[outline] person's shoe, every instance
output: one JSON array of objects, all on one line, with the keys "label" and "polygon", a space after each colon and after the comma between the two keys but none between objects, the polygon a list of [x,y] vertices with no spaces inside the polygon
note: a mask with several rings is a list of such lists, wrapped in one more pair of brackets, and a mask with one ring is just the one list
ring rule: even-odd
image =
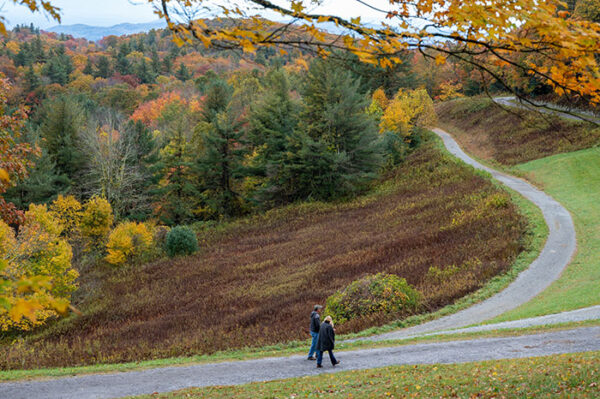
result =
[{"label": "person's shoe", "polygon": [[322,368],[323,366],[319,364],[318,363],[316,367],[318,368]]},{"label": "person's shoe", "polygon": [[335,366],[337,365],[340,364],[340,361],[337,361],[332,365]]},{"label": "person's shoe", "polygon": [[312,361],[316,360],[316,357],[312,356],[310,357],[308,357],[307,360],[311,360]]}]

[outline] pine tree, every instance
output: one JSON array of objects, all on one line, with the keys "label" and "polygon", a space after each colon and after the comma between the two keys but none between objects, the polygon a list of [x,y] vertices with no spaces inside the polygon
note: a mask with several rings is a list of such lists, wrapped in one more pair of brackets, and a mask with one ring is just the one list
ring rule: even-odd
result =
[{"label": "pine tree", "polygon": [[41,83],[40,77],[38,76],[34,70],[32,65],[30,65],[25,72],[24,78],[25,82],[25,90],[29,92],[31,92],[35,90],[39,87],[40,87]]},{"label": "pine tree", "polygon": [[152,83],[154,82],[156,77],[145,59],[144,57],[137,67],[136,75],[137,75],[140,80],[140,82],[145,84]]},{"label": "pine tree", "polygon": [[248,123],[248,136],[254,155],[251,160],[251,170],[253,175],[262,180],[255,195],[255,199],[266,207],[270,207],[273,203],[282,202],[278,195],[278,182],[282,161],[286,153],[289,140],[298,124],[297,107],[292,101],[289,94],[289,84],[284,71],[279,69],[269,73],[266,77],[266,85],[269,89],[251,108]]},{"label": "pine tree", "polygon": [[120,45],[119,50],[117,54],[116,69],[121,75],[127,75],[131,74],[131,70],[132,66],[127,56],[130,52],[130,46],[125,42]]},{"label": "pine tree", "polygon": [[155,75],[159,75],[161,73],[161,69],[162,69],[159,55],[157,51],[156,47],[152,47],[151,58],[151,66],[153,71]]},{"label": "pine tree", "polygon": [[41,204],[48,203],[55,199],[58,194],[64,194],[69,190],[70,184],[68,177],[57,172],[55,165],[46,151],[44,151],[41,157],[36,159],[34,168],[29,172],[29,176],[24,180],[19,182],[16,186],[9,189],[4,196],[6,200],[13,203],[20,209],[27,209],[30,203]]},{"label": "pine tree", "polygon": [[93,75],[94,73],[93,64],[90,58],[89,60],[89,57],[83,70],[82,72],[85,74],[89,75]]},{"label": "pine tree", "polygon": [[163,222],[169,225],[177,225],[191,222],[194,218],[194,208],[198,194],[193,162],[193,149],[190,144],[192,131],[189,123],[190,117],[175,106],[163,111],[163,115],[168,121],[163,130],[165,144],[160,151],[159,161],[153,168],[156,178],[159,182],[158,187],[153,191],[156,201],[155,211]]},{"label": "pine tree", "polygon": [[109,58],[105,56],[100,56],[97,61],[96,69],[97,69],[95,77],[108,78],[113,75],[112,74],[112,70]]},{"label": "pine tree", "polygon": [[84,111],[78,103],[69,97],[63,96],[54,99],[50,99],[45,102],[42,107],[42,119],[40,129],[40,133],[44,140],[41,145],[47,152],[52,162],[55,163],[57,173],[61,175],[66,175],[71,181],[78,175],[82,168],[84,163],[84,156],[81,152],[79,142],[79,132],[83,125],[84,121]]},{"label": "pine tree", "polygon": [[297,186],[292,194],[301,198],[311,197],[325,200],[346,195],[362,189],[367,182],[376,176],[383,161],[381,146],[374,121],[366,112],[369,100],[359,92],[357,80],[353,80],[349,72],[341,70],[329,62],[318,59],[311,64],[302,88],[303,100],[303,109],[300,116],[300,124],[282,165],[285,175]]},{"label": "pine tree", "polygon": [[69,84],[70,76],[74,69],[71,59],[66,53],[64,45],[61,45],[55,49],[53,55],[44,66],[43,70],[45,75],[49,77],[52,83],[57,83],[63,85]]},{"label": "pine tree", "polygon": [[190,79],[191,79],[191,75],[188,69],[183,62],[181,62],[179,68],[176,73],[176,78],[182,81],[186,81]]},{"label": "pine tree", "polygon": [[242,125],[238,119],[238,115],[234,115],[228,107],[231,99],[232,89],[225,82],[215,81],[209,86],[202,114],[203,119],[198,128],[201,138],[201,147],[203,151],[198,159],[196,166],[200,176],[200,186],[203,193],[203,205],[210,208],[212,216],[233,216],[241,213],[243,200],[235,188],[240,179],[245,176],[246,172],[242,162],[246,151],[242,138],[243,134]]}]

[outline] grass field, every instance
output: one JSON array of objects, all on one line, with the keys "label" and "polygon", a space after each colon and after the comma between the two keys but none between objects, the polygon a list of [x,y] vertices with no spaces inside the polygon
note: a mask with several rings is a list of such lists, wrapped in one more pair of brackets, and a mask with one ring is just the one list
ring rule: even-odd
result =
[{"label": "grass field", "polygon": [[574,259],[560,278],[540,295],[530,302],[494,320],[508,320],[553,313],[600,304],[600,147],[558,155],[518,165],[517,169],[526,173],[530,180],[541,186],[549,194],[564,205],[572,214],[576,228],[578,249]]},{"label": "grass field", "polygon": [[468,153],[486,161],[494,161],[502,165],[514,165],[560,153],[570,152],[591,147],[600,142],[600,128],[594,125],[564,119],[551,115],[513,108],[509,108],[510,112],[504,110],[488,98],[465,98],[438,104],[436,110],[442,127],[454,136]]},{"label": "grass field", "polygon": [[345,372],[262,383],[254,383],[240,386],[226,387],[212,387],[201,389],[188,389],[172,393],[149,395],[137,397],[146,399],[167,398],[311,398],[319,397],[334,398],[403,398],[407,397],[430,398],[436,397],[485,398],[505,398],[510,397],[529,398],[533,397],[574,398],[596,398],[600,396],[600,351],[580,354],[557,355],[545,357],[445,365],[428,365],[398,366],[376,369]]},{"label": "grass field", "polygon": [[[197,256],[153,263],[139,268],[103,271],[104,279],[79,307],[85,312],[83,317],[64,320],[38,335],[0,347],[0,365],[2,369],[14,369],[124,362],[174,357],[247,347],[256,347],[306,339],[306,317],[312,304],[322,302],[333,292],[366,273],[385,271],[401,275],[422,292],[424,300],[423,312],[433,311],[479,288],[494,276],[507,270],[522,248],[525,223],[506,193],[472,170],[442,153],[433,142],[428,142],[391,176],[370,194],[348,203],[338,204],[313,203],[291,207],[202,232],[203,252]],[[375,317],[364,317],[339,328],[339,333],[352,332],[407,316],[403,313]],[[446,272],[443,279],[427,273],[432,265]]]}]

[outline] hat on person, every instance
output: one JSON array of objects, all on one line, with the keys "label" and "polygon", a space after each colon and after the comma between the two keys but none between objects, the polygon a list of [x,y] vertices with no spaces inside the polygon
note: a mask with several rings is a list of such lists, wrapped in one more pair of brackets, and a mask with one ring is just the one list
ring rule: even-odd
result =
[{"label": "hat on person", "polygon": [[316,311],[323,308],[323,306],[317,304],[317,305],[314,306],[314,311]]}]

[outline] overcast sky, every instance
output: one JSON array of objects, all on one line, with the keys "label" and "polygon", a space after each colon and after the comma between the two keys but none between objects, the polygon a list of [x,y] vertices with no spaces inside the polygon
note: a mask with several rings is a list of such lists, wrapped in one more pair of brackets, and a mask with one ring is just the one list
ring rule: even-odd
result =
[{"label": "overcast sky", "polygon": [[[110,26],[125,22],[136,23],[153,21],[157,19],[153,12],[152,6],[144,0],[52,0],[53,4],[61,8],[62,25],[70,25],[79,23],[100,26]],[[323,6],[315,11],[330,14],[336,14],[346,17],[362,16],[364,22],[373,22],[379,19],[381,15],[353,0],[325,0]],[[47,18],[42,14],[38,13],[34,14],[30,13],[27,7],[15,5],[7,0],[0,0],[0,5],[3,5],[0,14],[6,17],[10,27],[19,24],[28,24],[32,22],[38,27],[45,28],[57,25],[55,21]],[[389,3],[385,0],[371,0],[370,3],[384,6]]]}]

